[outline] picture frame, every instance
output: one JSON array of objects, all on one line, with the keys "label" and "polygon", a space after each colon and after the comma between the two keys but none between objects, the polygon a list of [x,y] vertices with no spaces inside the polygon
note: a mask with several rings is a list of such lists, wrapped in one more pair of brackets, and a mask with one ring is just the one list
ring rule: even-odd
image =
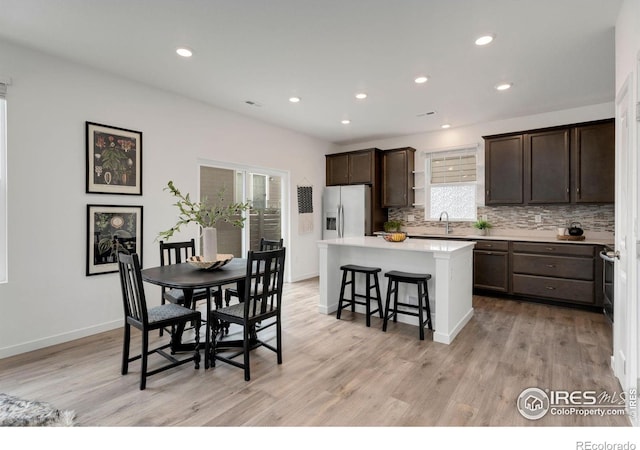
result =
[{"label": "picture frame", "polygon": [[88,204],[87,209],[87,247],[86,276],[118,272],[117,253],[121,250],[128,254],[137,253],[142,263],[142,241],[143,207],[139,205],[133,206],[121,205],[102,205]]},{"label": "picture frame", "polygon": [[137,195],[142,195],[142,132],[86,121],[86,193]]}]

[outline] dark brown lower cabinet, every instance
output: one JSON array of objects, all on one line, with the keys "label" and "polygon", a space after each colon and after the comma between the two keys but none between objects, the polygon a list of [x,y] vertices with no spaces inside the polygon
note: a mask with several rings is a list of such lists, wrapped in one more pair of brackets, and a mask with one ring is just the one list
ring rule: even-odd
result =
[{"label": "dark brown lower cabinet", "polygon": [[520,242],[513,242],[511,259],[512,271],[512,293],[515,295],[561,301],[562,302],[590,306],[602,306],[602,271],[597,246],[582,244],[563,244]]},{"label": "dark brown lower cabinet", "polygon": [[502,241],[478,241],[474,250],[474,257],[473,261],[474,271],[473,277],[474,283],[474,289],[484,290],[505,293],[509,293],[509,263],[508,242]]},{"label": "dark brown lower cabinet", "polygon": [[[574,305],[596,310],[603,306],[603,268],[602,261],[598,255],[603,246],[590,244],[495,240],[479,239],[476,243],[473,253],[473,287],[475,293],[479,294],[495,292],[517,299],[535,300],[567,306]],[[463,240],[470,240],[467,238],[457,238]],[[421,236],[411,236],[416,239]],[[435,236],[427,239],[437,239]]]}]

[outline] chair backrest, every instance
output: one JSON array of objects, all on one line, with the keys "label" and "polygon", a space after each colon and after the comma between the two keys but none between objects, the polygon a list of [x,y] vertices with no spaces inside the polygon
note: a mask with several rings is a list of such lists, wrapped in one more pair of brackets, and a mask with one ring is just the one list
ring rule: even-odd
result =
[{"label": "chair backrest", "polygon": [[274,250],[283,248],[283,237],[278,240],[268,240],[264,238],[261,238],[260,243],[260,251]]},{"label": "chair backrest", "polygon": [[263,315],[267,317],[279,313],[281,306],[285,264],[285,258],[286,248],[279,248],[281,249],[262,251],[249,251],[247,258],[247,273],[245,281],[244,310],[245,318],[258,318]]},{"label": "chair backrest", "polygon": [[122,253],[118,253],[118,262],[125,316],[126,321],[129,317],[145,326],[148,322],[147,309],[138,254],[134,253],[129,255]]},{"label": "chair backrest", "polygon": [[190,241],[168,243],[160,240],[160,261],[161,265],[177,264],[187,262],[188,258],[195,255],[195,239],[192,238]]}]

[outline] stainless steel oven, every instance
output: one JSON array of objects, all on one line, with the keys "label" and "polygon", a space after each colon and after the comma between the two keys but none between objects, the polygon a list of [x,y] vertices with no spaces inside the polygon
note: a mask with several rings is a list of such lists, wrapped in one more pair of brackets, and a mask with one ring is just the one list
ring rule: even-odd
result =
[{"label": "stainless steel oven", "polygon": [[614,265],[617,255],[613,247],[605,247],[600,253],[600,257],[603,261],[603,312],[612,324],[613,323],[614,301]]}]

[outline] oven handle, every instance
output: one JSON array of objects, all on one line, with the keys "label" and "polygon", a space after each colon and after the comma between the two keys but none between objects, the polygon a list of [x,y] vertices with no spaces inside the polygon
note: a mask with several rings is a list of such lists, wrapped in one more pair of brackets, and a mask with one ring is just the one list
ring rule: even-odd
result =
[{"label": "oven handle", "polygon": [[615,260],[620,258],[620,256],[619,251],[612,252],[608,252],[604,250],[602,250],[599,255],[602,260],[609,262],[615,262]]}]

